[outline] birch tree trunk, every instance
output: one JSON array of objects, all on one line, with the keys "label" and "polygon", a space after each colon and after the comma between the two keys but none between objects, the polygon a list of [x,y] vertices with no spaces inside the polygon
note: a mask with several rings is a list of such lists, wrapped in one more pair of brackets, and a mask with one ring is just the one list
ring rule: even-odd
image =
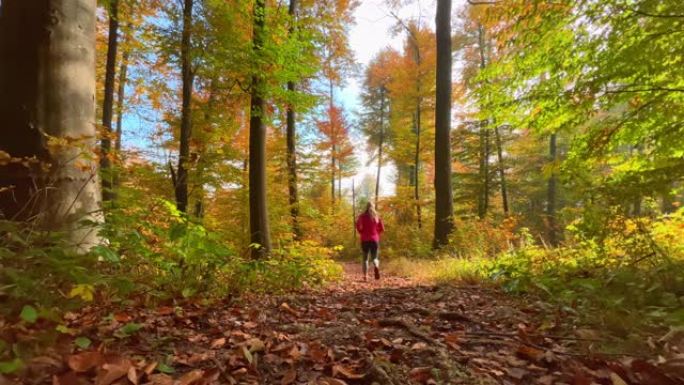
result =
[{"label": "birch tree trunk", "polygon": [[0,22],[0,140],[0,151],[16,158],[24,158],[25,164],[0,164],[0,210],[5,218],[24,221],[34,220],[41,229],[65,232],[76,250],[83,251],[100,242],[95,223],[102,222],[101,201],[97,162],[93,151],[96,145],[95,110],[95,50],[96,0],[3,0]]}]

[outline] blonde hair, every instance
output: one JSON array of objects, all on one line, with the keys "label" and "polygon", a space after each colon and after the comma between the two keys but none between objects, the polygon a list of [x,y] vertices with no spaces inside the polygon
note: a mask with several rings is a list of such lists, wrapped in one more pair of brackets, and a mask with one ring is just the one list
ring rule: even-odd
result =
[{"label": "blonde hair", "polygon": [[372,218],[377,220],[378,218],[378,214],[373,203],[369,201],[367,203],[365,212],[371,216]]}]

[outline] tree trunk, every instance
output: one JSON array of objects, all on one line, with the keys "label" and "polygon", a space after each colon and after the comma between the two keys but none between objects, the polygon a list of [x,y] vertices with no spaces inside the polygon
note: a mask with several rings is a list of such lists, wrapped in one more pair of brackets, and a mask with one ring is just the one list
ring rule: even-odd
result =
[{"label": "tree trunk", "polygon": [[415,170],[414,177],[414,198],[416,207],[417,227],[422,229],[422,219],[420,197],[420,161],[421,139],[421,118],[422,112],[421,108],[422,100],[421,94],[420,73],[421,58],[419,42],[414,36],[413,38],[415,50],[415,56],[414,58],[418,74],[416,82],[416,88],[417,96],[415,110],[415,127],[416,141],[414,159],[414,166]]},{"label": "tree trunk", "polygon": [[480,128],[479,137],[479,171],[478,206],[478,216],[481,220],[486,216],[487,208],[487,166],[486,143],[486,121],[480,121],[479,130]]},{"label": "tree trunk", "polygon": [[[249,180],[250,186],[249,190],[250,212],[250,243],[258,247],[252,247],[252,258],[263,258],[270,252],[271,248],[269,222],[267,204],[266,161],[266,127],[264,121],[266,111],[266,104],[264,98],[265,87],[264,80],[257,72],[252,78],[251,91],[251,105],[249,149]],[[259,57],[263,48],[263,43],[265,24],[265,15],[266,9],[265,0],[256,0],[253,10],[253,35],[252,40],[255,57]]]},{"label": "tree trunk", "polygon": [[[295,240],[301,238],[301,232],[298,222],[299,211],[297,177],[296,148],[296,118],[294,106],[291,103],[287,108],[287,126],[286,131],[287,153],[288,183],[290,211],[292,222],[292,229]],[[292,35],[295,31],[297,6],[297,0],[290,0],[289,7],[289,13],[292,24],[288,32]],[[287,88],[293,97],[296,90],[296,86],[294,81],[287,82]]]},{"label": "tree trunk", "polygon": [[[478,215],[480,219],[484,219],[487,215],[489,204],[489,183],[490,179],[489,174],[489,136],[488,125],[489,121],[486,119],[480,123],[480,157],[479,161],[480,167],[480,182],[481,184],[478,202]],[[485,70],[487,63],[487,59],[485,49],[485,32],[484,27],[480,24],[478,24],[478,46],[480,57],[480,69]]]},{"label": "tree trunk", "polygon": [[122,145],[123,121],[125,101],[125,88],[127,81],[129,54],[128,50],[125,50],[122,55],[122,60],[120,68],[117,101],[117,111],[116,136],[115,149],[117,153],[121,151]]},{"label": "tree trunk", "polygon": [[500,176],[501,190],[503,210],[505,216],[509,216],[509,208],[507,186],[506,182],[505,167],[503,156],[502,140],[500,134],[499,127],[495,125],[494,129],[496,145],[497,147],[498,167]]},{"label": "tree trunk", "polygon": [[356,180],[352,179],[352,226],[353,238],[355,244],[356,242],[356,198],[355,185],[355,181]]},{"label": "tree trunk", "polygon": [[[122,55],[122,60],[119,73],[119,82],[117,96],[117,115],[116,126],[115,149],[116,154],[120,154],[122,146],[123,124],[123,120],[125,100],[125,88],[127,80],[127,76],[129,56],[129,52],[126,48]],[[114,196],[116,192],[120,184],[120,170],[115,170],[113,177],[113,184]]]},{"label": "tree trunk", "polygon": [[100,163],[102,178],[102,187],[103,201],[107,202],[114,199],[113,182],[113,173],[111,169],[111,158],[110,160],[112,130],[113,110],[115,85],[116,65],[118,45],[119,18],[118,13],[118,0],[111,0],[109,14],[108,48],[107,52],[102,119],[102,124],[105,131],[101,141],[101,148]]},{"label": "tree trunk", "polygon": [[449,241],[449,236],[453,228],[453,197],[451,175],[451,142],[450,137],[451,117],[452,65],[451,38],[451,0],[437,0],[436,27],[436,36],[437,58],[436,81],[435,142],[435,178],[434,182],[436,195],[434,236],[433,247],[437,248],[447,245]]},{"label": "tree trunk", "polygon": [[[0,22],[0,73],[0,150],[18,158],[36,157],[42,163],[28,161],[28,167],[21,164],[0,165],[0,216],[15,220],[34,220],[40,228],[55,231],[64,231],[77,251],[83,251],[100,242],[93,223],[102,222],[101,207],[101,192],[98,184],[97,167],[93,152],[96,145],[95,112],[95,56],[96,0],[55,0],[49,1],[3,0]],[[49,137],[77,143],[76,145],[59,148],[49,146]]]},{"label": "tree trunk", "polygon": [[380,188],[381,174],[382,162],[384,139],[384,121],[385,99],[385,89],[383,86],[380,91],[381,93],[380,123],[380,134],[378,146],[378,165],[376,179],[375,199],[375,203],[376,209],[378,206]]},{"label": "tree trunk", "polygon": [[555,170],[557,158],[557,134],[553,133],[550,137],[549,142],[549,159],[553,167],[551,175],[548,182],[547,197],[547,211],[549,239],[550,244],[554,246],[558,244],[557,224],[556,217],[557,187],[557,174]]},{"label": "tree trunk", "polygon": [[177,178],[175,186],[175,193],[177,209],[182,212],[187,212],[188,202],[188,180],[189,146],[191,137],[192,121],[192,105],[191,107],[193,88],[194,76],[192,68],[191,46],[194,0],[184,0],[183,15],[183,26],[181,46],[182,82],[182,101],[179,154],[177,173]]},{"label": "tree trunk", "polygon": [[336,152],[336,133],[332,130],[334,126],[332,121],[333,115],[334,100],[333,96],[334,86],[331,78],[329,86],[329,116],[331,127],[332,144],[331,153],[331,208],[333,215],[335,212],[335,204],[336,200],[335,193],[335,184]]},{"label": "tree trunk", "polygon": [[338,170],[338,202],[342,202],[342,169],[341,160],[338,160],[339,165]]}]

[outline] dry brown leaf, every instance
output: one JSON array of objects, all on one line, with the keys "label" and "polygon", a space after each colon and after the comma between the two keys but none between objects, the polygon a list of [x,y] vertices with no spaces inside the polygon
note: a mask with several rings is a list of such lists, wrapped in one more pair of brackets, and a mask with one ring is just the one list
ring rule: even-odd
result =
[{"label": "dry brown leaf", "polygon": [[615,373],[610,373],[610,378],[613,384],[614,385],[628,385],[620,376]]},{"label": "dry brown leaf", "polygon": [[160,373],[156,373],[158,374],[153,374],[148,376],[149,384],[152,385],[174,385],[174,381],[172,377],[171,377],[166,374]]},{"label": "dry brown leaf", "polygon": [[165,315],[170,315],[175,313],[175,311],[173,307],[167,306],[162,306],[164,307],[159,307],[157,310],[157,314],[164,316]]},{"label": "dry brown leaf", "polygon": [[133,367],[131,361],[117,357],[107,359],[107,363],[103,364],[97,375],[95,382],[96,385],[110,385],[121,378],[128,375],[130,369]]},{"label": "dry brown leaf", "polygon": [[127,374],[127,377],[130,382],[135,385],[138,385],[140,377],[140,376],[137,372],[136,368],[133,366],[131,366]]},{"label": "dry brown leaf", "polygon": [[153,372],[156,368],[158,366],[158,362],[155,361],[145,366],[143,370],[145,373],[145,374],[149,375],[153,373]]},{"label": "dry brown leaf", "polygon": [[261,352],[265,350],[265,344],[261,339],[257,338],[253,338],[245,342],[245,344],[248,348],[250,352],[250,353]]},{"label": "dry brown leaf", "polygon": [[409,377],[414,381],[424,384],[428,382],[428,381],[432,379],[432,367],[418,367],[410,370]]},{"label": "dry brown leaf", "polygon": [[191,385],[196,382],[200,380],[204,377],[204,371],[202,370],[197,369],[183,375],[183,376],[178,379],[176,383],[179,385]]},{"label": "dry brown leaf", "polygon": [[123,323],[125,323],[130,321],[134,318],[132,316],[126,313],[120,312],[119,313],[115,313],[113,317],[116,321]]},{"label": "dry brown leaf", "polygon": [[283,302],[280,306],[280,309],[294,316],[299,316],[298,312],[291,308],[288,303]]},{"label": "dry brown leaf", "polygon": [[344,366],[337,364],[339,365],[333,365],[332,369],[332,373],[333,377],[338,377],[338,375],[346,379],[353,380],[361,379],[365,377],[367,375],[365,374],[361,374],[355,373],[351,370],[344,367]]},{"label": "dry brown leaf", "polygon": [[427,343],[423,342],[416,342],[411,346],[411,350],[422,350],[427,349],[428,346]]},{"label": "dry brown leaf", "polygon": [[281,385],[289,385],[293,383],[294,383],[297,378],[297,373],[295,370],[291,369],[287,371],[286,371],[282,378]]},{"label": "dry brown leaf", "polygon": [[340,379],[332,378],[324,378],[318,380],[318,385],[346,385],[348,384],[344,381]]},{"label": "dry brown leaf", "polygon": [[222,347],[226,344],[226,338],[224,337],[214,340],[211,344],[211,349],[218,349]]},{"label": "dry brown leaf", "polygon": [[[83,382],[82,378],[79,378],[78,374],[72,371],[59,375],[54,375],[52,378],[52,385],[79,385]],[[5,377],[0,376],[0,384],[5,385],[12,385],[15,383],[9,381],[6,383],[1,380]]]},{"label": "dry brown leaf", "polygon": [[100,352],[94,351],[90,351],[88,352],[84,352],[69,356],[67,360],[68,366],[75,372],[81,373],[82,372],[86,372],[96,367],[101,365],[104,361],[104,357]]},{"label": "dry brown leaf", "polygon": [[516,351],[516,354],[520,357],[528,360],[537,362],[537,361],[541,360],[544,355],[544,351],[536,348],[525,345],[521,345]]}]

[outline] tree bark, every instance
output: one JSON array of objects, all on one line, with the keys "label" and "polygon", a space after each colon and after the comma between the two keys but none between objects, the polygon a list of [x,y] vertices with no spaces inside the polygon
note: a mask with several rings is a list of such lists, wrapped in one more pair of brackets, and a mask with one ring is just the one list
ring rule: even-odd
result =
[{"label": "tree bark", "polygon": [[[301,238],[301,232],[298,221],[299,211],[297,177],[296,146],[296,114],[294,106],[290,103],[287,108],[287,126],[286,131],[287,153],[288,183],[290,212],[292,223],[292,229],[295,240]],[[292,35],[295,31],[296,25],[297,0],[290,0],[289,7],[289,13],[292,24],[288,32]],[[287,82],[287,88],[293,97],[296,90],[296,85],[294,81]]]},{"label": "tree bark", "polygon": [[[487,215],[489,204],[489,180],[489,133],[488,128],[489,120],[485,119],[480,123],[480,157],[479,161],[480,167],[480,182],[481,184],[478,202],[478,215],[480,219],[484,219]],[[484,27],[480,24],[478,24],[478,46],[480,57],[480,69],[485,70],[487,63],[487,59],[485,49],[485,32]]]},{"label": "tree bark", "polygon": [[[96,145],[95,114],[95,56],[96,0],[53,0],[49,1],[3,0],[0,22],[0,133],[0,151],[25,160],[27,165],[17,164],[0,164],[0,215],[7,219],[26,221],[33,220],[42,229],[64,232],[76,251],[83,251],[100,242],[95,224],[101,221],[101,193],[98,181],[98,170],[93,151]],[[72,145],[61,147],[49,145],[53,138],[66,141]]]},{"label": "tree bark", "polygon": [[117,96],[117,110],[116,133],[115,149],[117,153],[121,151],[122,145],[123,123],[125,100],[125,90],[127,79],[129,56],[130,55],[128,50],[124,50],[122,56],[122,60],[119,72],[119,82]]},{"label": "tree bark", "polygon": [[331,208],[333,215],[335,212],[335,205],[336,199],[335,192],[336,158],[336,134],[333,130],[334,126],[332,121],[333,115],[334,100],[333,95],[334,88],[332,78],[329,85],[329,116],[331,127],[332,144],[331,153]]},{"label": "tree bark", "polygon": [[422,62],[418,38],[409,30],[414,44],[414,60],[417,68],[416,89],[416,98],[415,115],[414,119],[416,139],[414,158],[414,196],[416,212],[417,225],[418,229],[422,228],[422,218],[420,198],[420,161],[421,139],[421,132],[422,128],[421,123],[422,108],[421,85],[420,66]]},{"label": "tree bark", "polygon": [[[421,138],[421,99],[419,95],[416,107],[415,118],[416,140],[414,159],[414,166],[415,170],[414,175],[414,197],[416,209],[417,224],[418,228],[422,228],[422,219],[420,197],[420,184],[419,186],[420,178],[420,160]],[[420,92],[420,84],[417,85],[418,92]]]},{"label": "tree bark", "polygon": [[378,147],[378,165],[376,179],[375,199],[375,203],[376,209],[378,206],[380,188],[381,174],[382,162],[384,139],[384,121],[385,99],[385,89],[383,85],[380,91],[381,96],[380,115],[380,133]]},{"label": "tree bark", "polygon": [[118,11],[118,0],[110,0],[109,19],[108,44],[106,64],[103,107],[102,116],[102,124],[105,132],[101,140],[101,148],[100,165],[102,177],[102,189],[103,201],[110,201],[115,198],[113,189],[114,181],[110,158],[111,146],[113,112],[118,43],[119,20]]},{"label": "tree bark", "polygon": [[557,158],[557,133],[552,133],[549,140],[549,159],[553,167],[548,183],[547,192],[547,212],[549,241],[551,245],[556,246],[558,242],[557,224],[556,215],[557,189],[557,174],[555,170]]},{"label": "tree bark", "polygon": [[[249,180],[250,186],[249,191],[250,213],[250,241],[253,246],[251,249],[253,258],[263,258],[270,252],[271,248],[269,222],[267,204],[266,161],[266,127],[264,121],[266,110],[266,104],[264,98],[265,85],[263,78],[257,73],[252,76],[251,93],[251,105],[249,149]],[[263,43],[265,24],[265,15],[266,9],[265,0],[256,0],[253,10],[253,35],[252,40],[255,56],[258,57],[263,49]]]},{"label": "tree bark", "polygon": [[501,190],[503,210],[505,216],[509,216],[509,208],[507,186],[505,171],[505,166],[503,157],[503,153],[502,142],[499,127],[495,125],[494,129],[496,145],[497,147],[498,167],[500,176]]},{"label": "tree bark", "polygon": [[451,142],[450,137],[451,117],[452,65],[451,38],[451,0],[437,0],[436,29],[437,62],[436,77],[435,146],[435,178],[434,182],[436,198],[435,203],[435,221],[433,247],[439,248],[448,244],[450,234],[453,228],[453,197],[451,175]]},{"label": "tree bark", "polygon": [[181,45],[182,85],[182,101],[179,154],[177,173],[177,179],[175,187],[175,193],[177,209],[183,213],[187,212],[188,202],[188,180],[189,146],[191,137],[192,123],[192,99],[194,76],[192,67],[191,48],[193,13],[194,0],[184,0],[183,13],[183,25]]},{"label": "tree bark", "polygon": [[[355,185],[355,181],[352,177],[352,226],[353,238],[355,244],[356,242],[356,194]],[[377,208],[377,203],[376,206]]]},{"label": "tree bark", "polygon": [[479,172],[480,184],[478,189],[479,193],[478,200],[478,216],[481,220],[486,217],[488,202],[488,173],[487,160],[488,156],[487,151],[487,127],[486,129],[487,120],[480,121],[479,144],[480,147],[479,152]]}]

